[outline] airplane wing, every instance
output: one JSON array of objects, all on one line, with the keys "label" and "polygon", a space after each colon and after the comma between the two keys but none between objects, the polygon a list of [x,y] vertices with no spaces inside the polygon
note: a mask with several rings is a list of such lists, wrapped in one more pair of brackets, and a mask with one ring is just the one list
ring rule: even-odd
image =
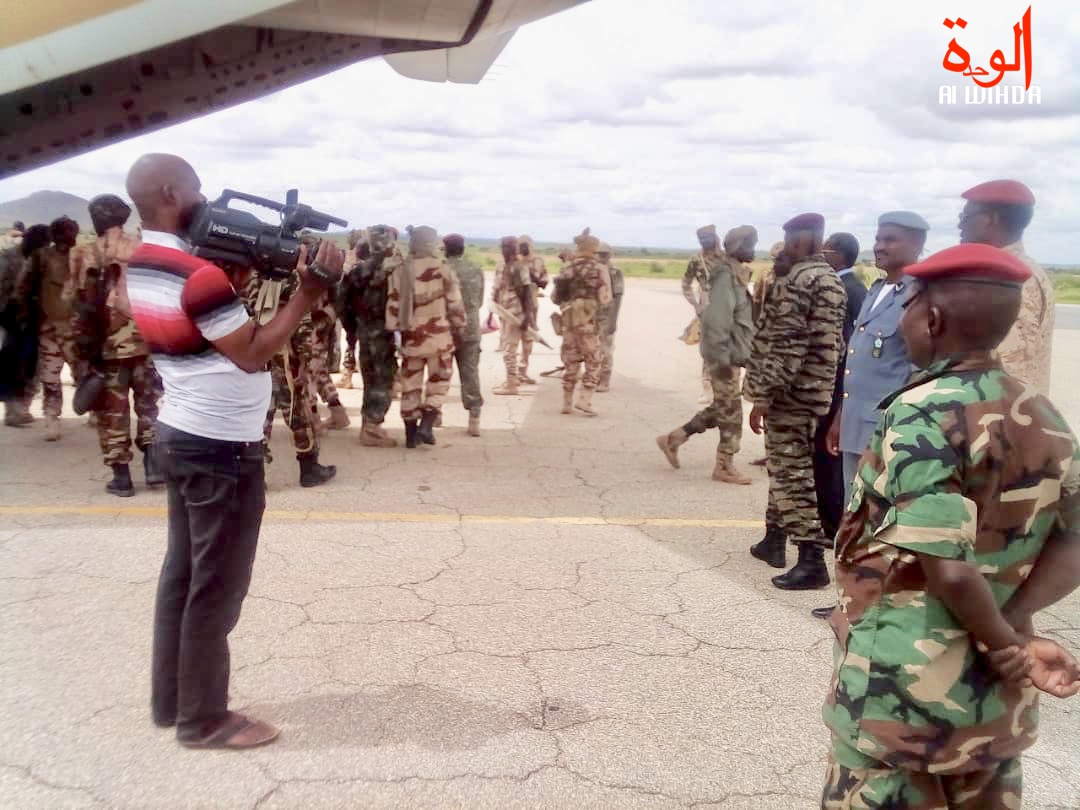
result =
[{"label": "airplane wing", "polygon": [[481,80],[519,26],[578,5],[582,0],[192,0],[37,0],[25,3],[0,26],[0,178],[247,101],[375,56],[384,56],[395,71],[409,78],[441,82],[475,83]]}]

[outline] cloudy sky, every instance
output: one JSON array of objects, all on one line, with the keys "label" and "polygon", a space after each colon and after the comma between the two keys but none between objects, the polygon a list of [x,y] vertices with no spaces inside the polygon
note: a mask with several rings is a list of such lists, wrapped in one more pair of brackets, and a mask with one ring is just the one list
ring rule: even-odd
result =
[{"label": "cloudy sky", "polygon": [[[979,65],[998,47],[1012,60],[1012,27],[1027,9],[1026,0],[872,3],[832,0],[804,3],[761,0],[741,3],[667,0],[597,0],[520,29],[483,82],[476,86],[426,84],[401,78],[380,60],[364,63],[248,104],[0,182],[0,201],[48,187],[84,195],[120,190],[131,160],[146,151],[173,151],[194,163],[210,196],[225,186],[277,197],[295,185],[310,204],[347,217],[355,225],[424,223],[481,237],[526,232],[543,241],[567,241],[586,224],[612,244],[691,247],[696,226],[712,222],[722,229],[746,222],[758,226],[764,248],[780,237],[781,222],[797,212],[816,209],[826,216],[830,230],[851,230],[869,247],[878,213],[898,207],[919,211],[932,223],[931,250],[953,244],[960,191],[982,180],[1011,176],[1031,185],[1039,201],[1026,241],[1030,252],[1045,263],[1080,263],[1080,55],[1080,4],[1067,0],[1033,2],[1033,84],[1041,87],[1042,105],[941,106],[938,86],[956,84],[961,101],[968,78],[945,71],[940,63],[954,34]],[[967,30],[944,28],[944,16],[966,18]],[[1003,84],[1023,82],[1022,73],[1008,75]]]}]

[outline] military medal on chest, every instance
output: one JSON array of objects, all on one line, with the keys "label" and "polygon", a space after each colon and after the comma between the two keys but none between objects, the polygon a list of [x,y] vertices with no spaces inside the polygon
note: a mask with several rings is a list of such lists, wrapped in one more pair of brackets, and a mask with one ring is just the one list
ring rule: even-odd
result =
[{"label": "military medal on chest", "polygon": [[872,357],[875,359],[880,359],[882,355],[884,342],[880,334],[874,338],[873,342]]}]

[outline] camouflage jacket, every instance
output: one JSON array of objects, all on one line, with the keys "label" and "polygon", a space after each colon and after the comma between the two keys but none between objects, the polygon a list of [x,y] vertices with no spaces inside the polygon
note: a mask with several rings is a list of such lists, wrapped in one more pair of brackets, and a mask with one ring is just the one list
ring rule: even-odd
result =
[{"label": "camouflage jacket", "polygon": [[543,258],[531,253],[528,257],[524,257],[520,260],[528,271],[530,279],[533,285],[542,289],[548,285],[549,281],[549,274]]},{"label": "camouflage jacket", "polygon": [[395,246],[390,252],[380,255],[374,255],[358,262],[344,282],[347,290],[345,296],[348,300],[347,310],[355,324],[356,330],[361,334],[381,333],[389,330],[385,324],[389,273],[395,264],[403,260],[400,253]]},{"label": "camouflage jacket", "polygon": [[1049,395],[1052,341],[1054,328],[1056,299],[1053,285],[1046,271],[1025,252],[1021,242],[1016,242],[1003,249],[1021,259],[1032,271],[1032,277],[1024,283],[1020,311],[1012,329],[997,349],[1003,366],[1007,372],[1028,383],[1045,396]]},{"label": "camouflage jacket", "polygon": [[[252,272],[244,291],[245,305],[257,324],[264,324],[273,318],[298,290],[300,282],[299,276],[294,270],[287,279],[278,281],[266,279]],[[314,329],[314,322],[310,311],[302,317],[296,329],[290,337],[288,347],[291,354],[306,360],[310,355]]]},{"label": "camouflage jacket", "polygon": [[126,274],[128,261],[140,244],[140,239],[125,233],[119,227],[111,229],[92,243],[78,246],[70,252],[70,278],[74,288],[74,316],[72,322],[73,337],[80,357],[90,363],[97,359],[111,360],[147,356],[149,352],[134,322],[127,299]]},{"label": "camouflage jacket", "polygon": [[26,298],[27,291],[26,286],[28,259],[23,256],[17,245],[0,252],[0,327],[8,331],[13,331],[27,324],[32,302]]},{"label": "camouflage jacket", "polygon": [[463,340],[476,342],[481,336],[481,330],[479,316],[479,311],[483,303],[485,281],[483,272],[479,267],[462,256],[449,258],[446,262],[457,278],[466,315],[466,325],[462,335]]},{"label": "camouflage jacket", "polygon": [[625,287],[623,272],[615,266],[608,264],[609,277],[611,282],[612,298],[611,302],[601,309],[599,319],[602,325],[602,333],[611,334],[615,333]]},{"label": "camouflage jacket", "polygon": [[58,250],[55,246],[47,246],[41,250],[39,258],[41,270],[41,295],[40,300],[42,317],[52,323],[62,332],[69,331],[73,314],[70,277],[70,253]]},{"label": "camouflage jacket", "polygon": [[[708,295],[712,279],[720,265],[727,266],[727,256],[720,251],[708,254],[700,253],[691,258],[688,264],[682,280],[682,290],[684,297],[697,313],[702,310],[708,305]],[[695,284],[698,290],[695,294]]]},{"label": "camouflage jacket", "polygon": [[573,329],[596,322],[601,313],[613,301],[610,273],[606,264],[593,257],[577,255],[562,269],[556,281],[552,301],[560,306],[564,329]]},{"label": "camouflage jacket", "polygon": [[930,594],[917,554],[971,562],[987,580],[1000,607],[1025,582],[1049,535],[1080,532],[1080,453],[1065,421],[1048,400],[1006,373],[988,354],[940,363],[921,373],[882,404],[886,410],[859,467],[849,505],[836,538],[836,574],[840,600],[831,620],[837,639],[834,676],[822,717],[834,735],[834,755],[846,767],[866,767],[868,763],[945,774],[985,769],[1016,756],[1035,741],[1037,721],[1036,689],[1004,685],[991,671],[966,632],[940,600]]},{"label": "camouflage jacket", "polygon": [[811,256],[795,264],[787,274],[776,279],[764,306],[759,330],[754,339],[744,383],[744,396],[752,402],[773,409],[823,416],[828,412],[832,398],[841,351],[847,293],[841,280],[821,256]]},{"label": "camouflage jacket", "polygon": [[509,265],[501,258],[496,267],[492,292],[492,300],[515,316],[520,318],[524,313],[523,297],[535,302],[535,288],[528,268],[522,260],[516,259]]},{"label": "camouflage jacket", "polygon": [[[389,281],[385,324],[387,331],[401,331],[401,355],[407,357],[439,355],[454,349],[454,335],[465,328],[466,318],[457,276],[441,259],[430,257],[411,257],[392,265]],[[408,294],[410,275],[412,300],[409,314]]]}]

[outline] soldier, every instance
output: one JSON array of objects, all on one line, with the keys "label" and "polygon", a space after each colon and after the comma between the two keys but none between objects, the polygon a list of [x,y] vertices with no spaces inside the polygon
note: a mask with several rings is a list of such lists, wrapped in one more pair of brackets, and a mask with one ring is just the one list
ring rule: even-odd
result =
[{"label": "soldier", "polygon": [[368,229],[369,257],[356,265],[347,279],[351,327],[356,336],[359,363],[364,385],[362,412],[362,426],[359,436],[361,445],[376,447],[394,447],[398,442],[386,434],[382,426],[393,397],[393,388],[397,369],[394,335],[385,325],[388,281],[388,264],[400,258],[395,242],[396,231],[387,225],[377,225]]},{"label": "soldier", "polygon": [[[544,259],[534,253],[533,240],[529,235],[521,235],[518,239],[518,249],[521,260],[528,272],[536,297],[544,296],[542,291],[549,285],[549,275]],[[536,380],[528,376],[527,369],[534,342],[526,333],[522,338],[522,352],[518,377],[521,384],[536,385]]]},{"label": "soldier", "polygon": [[71,368],[74,378],[81,378],[75,369],[75,350],[71,332],[72,308],[70,270],[70,255],[79,234],[78,223],[64,215],[51,223],[50,232],[53,244],[42,249],[34,262],[40,273],[38,352],[37,376],[43,390],[46,441],[57,441],[60,437],[61,428],[59,419],[62,409],[62,390],[60,378],[65,362]]},{"label": "soldier", "polygon": [[32,394],[37,358],[37,327],[39,286],[32,283],[39,275],[30,271],[37,255],[51,240],[48,225],[34,225],[12,246],[0,252],[0,352],[0,394],[5,404],[5,426],[21,427],[34,422],[28,408],[28,400]]},{"label": "soldier", "polygon": [[790,571],[771,580],[776,587],[784,589],[823,588],[830,582],[823,555],[830,542],[824,537],[818,512],[813,469],[813,443],[819,420],[829,411],[840,355],[846,296],[843,284],[821,254],[824,220],[820,214],[802,214],[785,223],[785,248],[778,259],[775,282],[766,299],[760,329],[756,335],[744,384],[744,395],[753,405],[749,421],[754,433],[764,432],[770,486],[765,538],[750,550],[755,557],[769,562],[778,551],[782,554],[785,538],[799,547],[799,561]]},{"label": "soldier", "polygon": [[346,353],[342,363],[343,369],[338,387],[344,389],[353,389],[353,376],[357,370],[356,359],[357,340],[355,315],[350,308],[353,299],[349,287],[349,280],[358,264],[370,257],[370,251],[364,231],[355,229],[349,235],[343,270],[343,280],[338,289],[337,310],[346,338]]},{"label": "soldier", "polygon": [[610,382],[613,369],[614,340],[624,289],[624,273],[610,262],[614,251],[606,242],[601,242],[597,255],[599,259],[608,269],[612,290],[612,302],[602,309],[597,321],[601,339],[601,346],[603,354],[599,381],[596,390],[597,394],[610,391]]},{"label": "soldier", "polygon": [[[688,264],[682,280],[682,290],[684,297],[694,310],[695,318],[700,318],[701,314],[708,305],[708,279],[711,265],[719,261],[720,241],[715,224],[700,227],[696,233],[702,252],[692,257]],[[702,386],[703,392],[698,404],[708,404],[712,402],[713,394],[712,382],[709,378],[707,363],[703,359],[702,368]]]},{"label": "soldier", "polygon": [[[433,430],[450,384],[453,370],[454,348],[467,324],[457,277],[448,265],[437,256],[439,240],[435,229],[418,225],[410,230],[408,258],[390,263],[389,289],[387,298],[386,329],[401,332],[402,341],[401,392],[401,412],[405,427],[407,448],[415,448],[418,440],[429,445],[436,444]],[[426,390],[424,384],[425,368],[428,375]]]},{"label": "soldier", "polygon": [[987,245],[966,244],[945,250],[906,270],[912,279],[900,326],[914,362],[923,369],[891,397],[858,468],[853,494],[837,537],[838,602],[830,620],[837,638],[834,675],[822,716],[833,737],[822,808],[846,808],[1018,808],[1022,806],[1021,753],[1036,740],[1038,716],[1037,688],[1062,698],[1080,692],[1080,665],[1055,642],[1033,637],[1032,616],[1080,586],[1080,450],[1062,415],[1031,387],[1004,372],[993,351],[1013,325],[1030,270],[1019,258]]},{"label": "soldier", "polygon": [[1034,213],[1035,197],[1027,186],[1015,180],[997,180],[983,183],[967,190],[961,195],[966,201],[958,222],[961,243],[983,243],[1002,248],[1021,259],[1031,269],[1032,277],[1024,285],[1021,311],[1011,332],[998,348],[1004,368],[1011,374],[1029,383],[1045,396],[1049,394],[1056,297],[1053,285],[1044,269],[1026,254],[1022,240],[1024,231],[1031,221]]},{"label": "soldier", "polygon": [[519,256],[517,238],[512,235],[501,238],[502,259],[496,267],[492,294],[493,308],[499,309],[502,326],[500,342],[506,371],[506,381],[492,390],[497,395],[517,395],[523,366],[518,365],[518,345],[522,346],[522,356],[527,358],[526,342],[531,346],[526,330],[536,325],[536,290],[529,269]]},{"label": "soldier", "polygon": [[[563,376],[563,402],[561,413],[569,415],[574,407],[589,416],[598,415],[592,406],[592,396],[599,379],[602,352],[597,326],[597,318],[600,310],[612,302],[611,282],[607,267],[595,257],[600,241],[586,227],[582,234],[575,237],[576,252],[558,277],[552,301],[560,306],[562,333],[561,357],[565,370]],[[581,389],[575,402],[574,391],[583,362],[585,367]]]},{"label": "soldier", "polygon": [[[765,300],[775,280],[775,269],[774,265],[768,265],[761,273],[759,277],[752,285],[752,296],[753,316],[755,324],[760,326],[760,320]],[[769,251],[770,257],[774,264],[784,248],[784,242],[778,242],[773,244]]]},{"label": "soldier", "polygon": [[738,226],[725,235],[725,252],[709,251],[702,265],[708,274],[699,281],[706,303],[699,315],[701,338],[700,346],[712,389],[709,405],[682,427],[656,438],[657,444],[671,465],[679,469],[678,448],[693,435],[714,428],[718,429],[719,437],[712,480],[739,485],[749,485],[753,481],[735,468],[733,458],[739,451],[743,421],[740,388],[740,369],[749,359],[753,333],[751,304],[746,285],[749,275],[744,263],[753,260],[758,233],[752,226]]},{"label": "soldier", "polygon": [[0,252],[14,248],[20,245],[26,230],[24,223],[21,221],[15,221],[10,229],[0,235]]},{"label": "soldier", "polygon": [[152,487],[164,484],[164,479],[153,453],[159,399],[162,393],[162,385],[149,357],[149,351],[133,320],[127,293],[127,265],[140,242],[122,229],[131,214],[131,207],[116,195],[106,194],[92,198],[87,207],[97,235],[95,243],[80,246],[72,252],[70,263],[71,280],[77,295],[73,325],[74,339],[80,374],[96,368],[104,377],[104,392],[97,406],[97,428],[105,464],[113,469],[113,479],[106,484],[106,491],[119,497],[129,497],[135,494],[129,467],[132,457],[131,447],[129,391],[133,393],[137,424],[135,444],[143,453],[146,485]]},{"label": "soldier", "polygon": [[469,412],[468,436],[479,436],[480,415],[483,402],[479,379],[479,361],[481,350],[481,329],[479,315],[484,293],[484,273],[479,267],[464,257],[465,242],[464,237],[458,234],[449,234],[443,240],[447,263],[457,279],[466,316],[466,324],[456,343],[455,353],[460,381],[463,407]]},{"label": "soldier", "polygon": [[[311,310],[311,336],[310,357],[307,370],[310,383],[309,392],[313,414],[313,423],[321,430],[325,428],[333,430],[346,429],[350,424],[350,419],[340,400],[337,390],[330,376],[330,366],[332,355],[332,345],[336,337],[337,314],[335,304],[337,293],[336,289],[328,289]],[[320,396],[330,409],[330,417],[324,425],[319,422],[318,407],[317,403]]]}]

